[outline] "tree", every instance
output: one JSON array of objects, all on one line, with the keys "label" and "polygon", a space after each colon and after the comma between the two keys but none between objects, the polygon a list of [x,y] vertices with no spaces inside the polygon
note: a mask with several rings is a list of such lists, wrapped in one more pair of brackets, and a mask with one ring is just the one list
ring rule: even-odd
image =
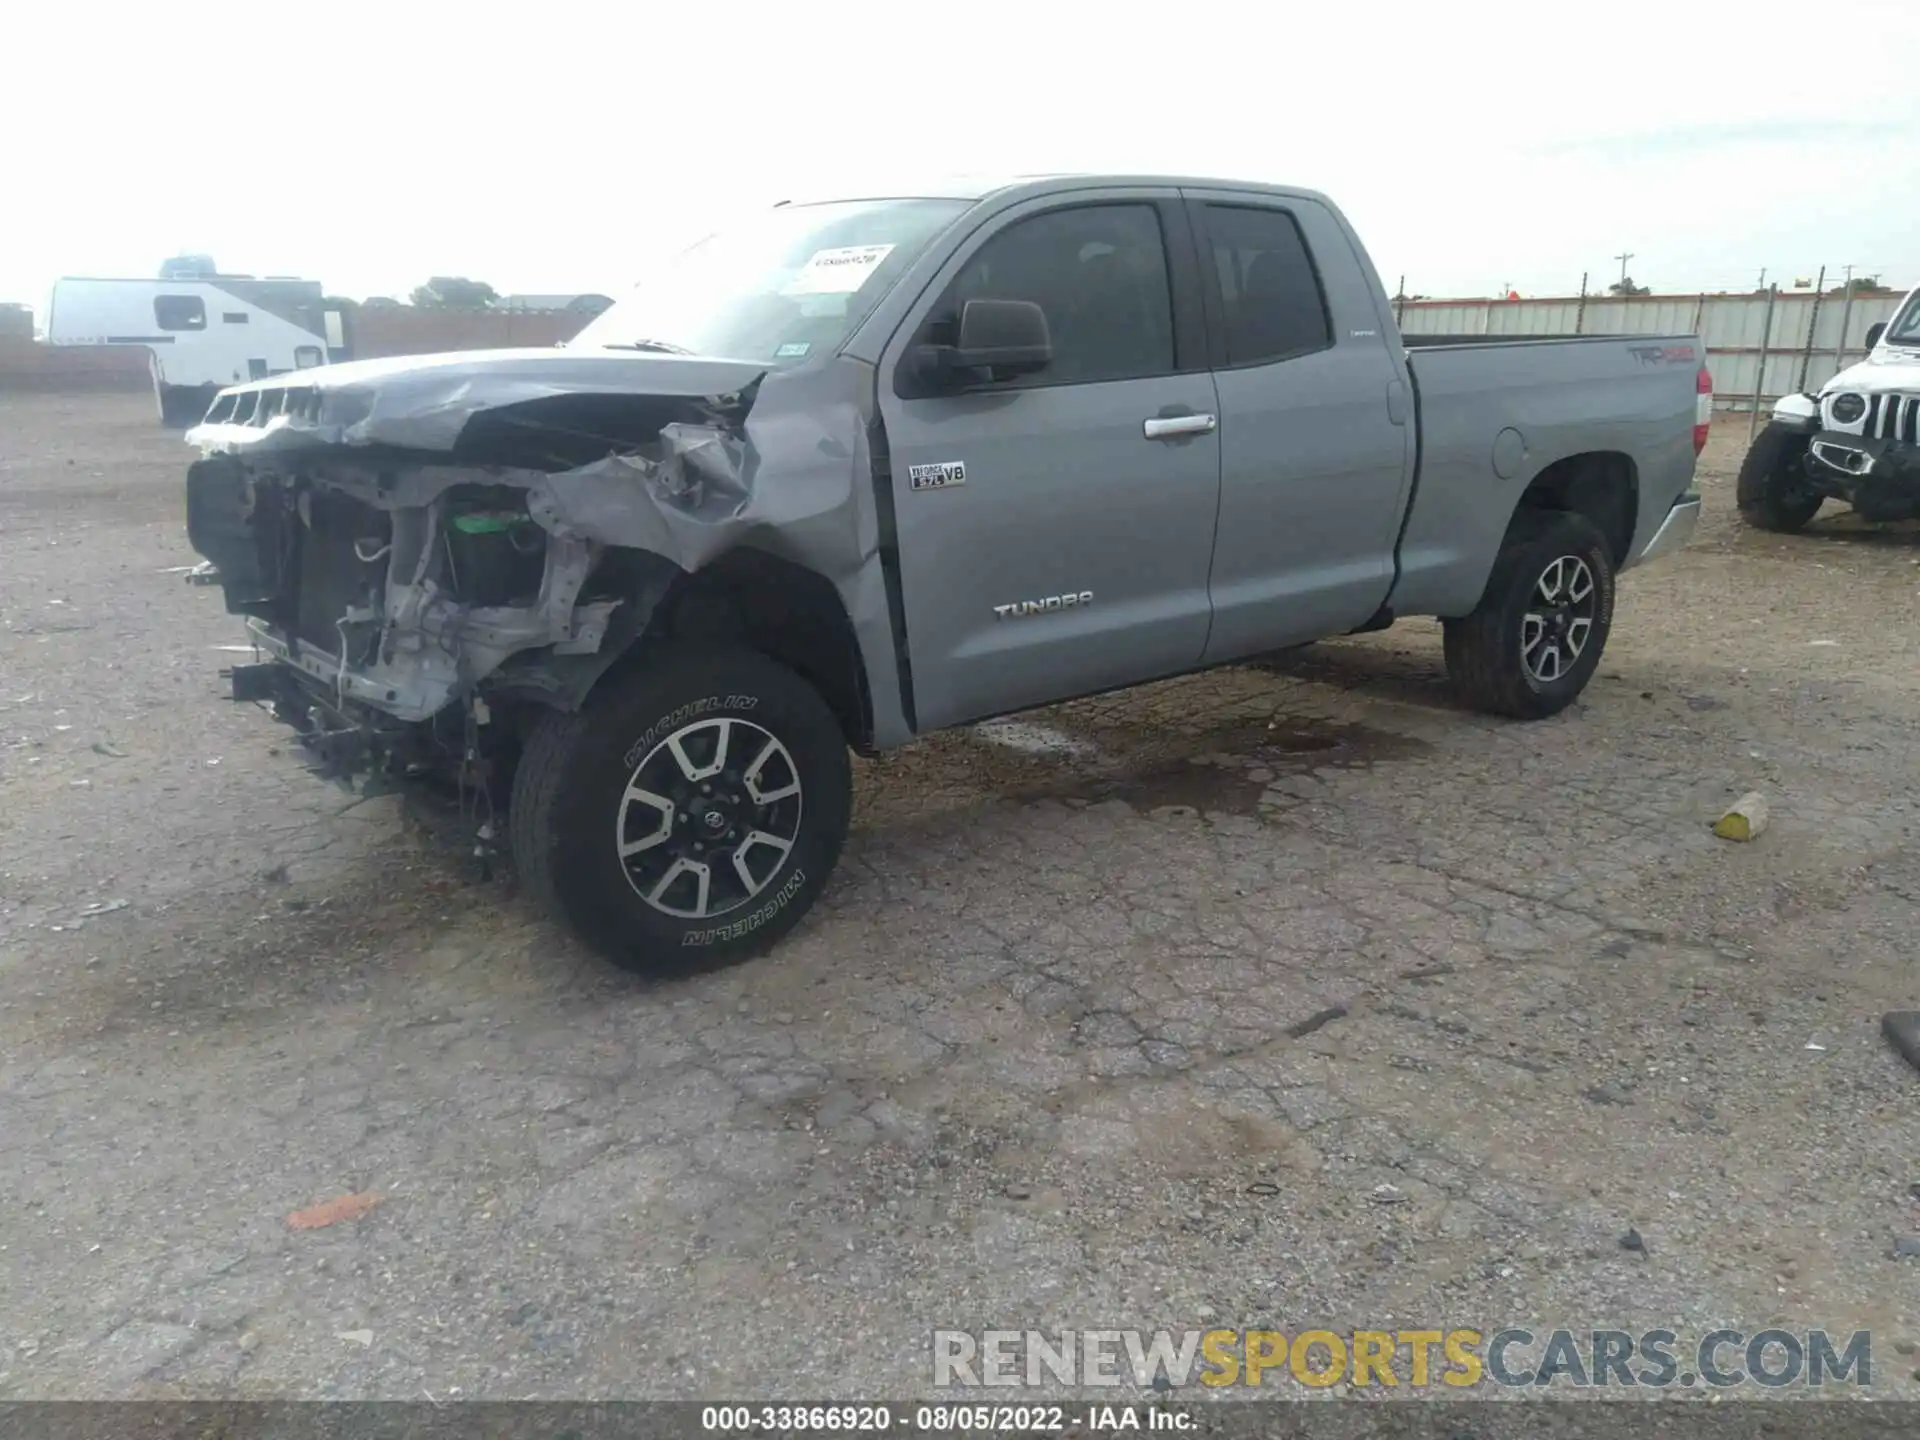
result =
[{"label": "tree", "polygon": [[1613,295],[1625,297],[1644,296],[1652,293],[1649,287],[1637,286],[1631,277],[1623,275],[1621,279],[1608,285],[1608,292]]},{"label": "tree", "polygon": [[459,309],[485,309],[499,298],[491,285],[461,277],[435,276],[411,293],[411,303],[420,308]]},{"label": "tree", "polygon": [[371,296],[364,303],[363,308],[370,309],[378,309],[401,308],[401,302],[389,296]]},{"label": "tree", "polygon": [[323,299],[323,308],[350,312],[359,308],[359,302],[349,297],[337,296],[328,296]]}]

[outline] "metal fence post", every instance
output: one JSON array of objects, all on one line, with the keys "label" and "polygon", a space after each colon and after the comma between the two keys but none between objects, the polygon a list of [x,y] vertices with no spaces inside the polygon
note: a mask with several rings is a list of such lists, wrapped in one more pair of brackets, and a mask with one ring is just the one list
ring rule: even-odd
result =
[{"label": "metal fence post", "polygon": [[1757,429],[1758,415],[1762,401],[1765,378],[1765,369],[1769,353],[1772,322],[1779,288],[1775,284],[1768,287],[1768,299],[1763,326],[1750,419],[1748,440],[1751,444]]},{"label": "metal fence post", "polygon": [[1692,333],[1701,345],[1701,360],[1703,365],[1711,367],[1713,353],[1704,330],[1704,321],[1706,312],[1707,298],[1705,291],[1697,296],[1692,328]]},{"label": "metal fence post", "polygon": [[1584,320],[1588,291],[1588,273],[1583,272],[1580,286],[1579,299],[1576,314],[1575,334],[1583,333]]},{"label": "metal fence post", "polygon": [[1845,368],[1845,353],[1854,293],[1854,287],[1851,276],[1850,265],[1845,283],[1845,295],[1839,339],[1835,351],[1835,375]]},{"label": "metal fence post", "polygon": [[1800,392],[1805,391],[1817,324],[1824,288],[1825,265],[1820,268],[1814,292],[1801,363],[1797,387]]},{"label": "metal fence post", "polygon": [[1404,309],[1406,298],[1406,278],[1403,273],[1399,280],[1398,290],[1396,295],[1395,312],[1396,325],[1404,328]]}]

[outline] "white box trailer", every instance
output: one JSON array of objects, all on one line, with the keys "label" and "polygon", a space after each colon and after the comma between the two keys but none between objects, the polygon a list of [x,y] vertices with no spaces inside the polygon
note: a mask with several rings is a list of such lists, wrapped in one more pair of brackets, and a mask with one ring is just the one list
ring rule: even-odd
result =
[{"label": "white box trailer", "polygon": [[147,348],[161,422],[171,426],[188,426],[202,418],[216,393],[226,386],[352,358],[348,315],[325,299],[320,282],[288,278],[209,275],[166,279],[71,277],[56,282],[45,334],[49,345],[136,345]]}]

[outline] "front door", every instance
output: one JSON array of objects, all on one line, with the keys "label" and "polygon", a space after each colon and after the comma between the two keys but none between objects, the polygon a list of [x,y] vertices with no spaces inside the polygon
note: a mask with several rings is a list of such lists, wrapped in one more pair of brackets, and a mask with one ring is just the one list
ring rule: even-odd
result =
[{"label": "front door", "polygon": [[[1132,683],[1193,667],[1205,648],[1210,616],[1207,586],[1219,500],[1220,453],[1215,392],[1204,349],[1187,221],[1172,191],[1128,190],[1030,202],[989,221],[961,247],[888,350],[880,384],[892,471],[894,508],[916,724],[921,731]],[[1028,300],[1046,312],[1054,358],[1044,370],[939,395],[901,399],[894,378],[910,346],[953,325],[963,302],[978,298]]]}]

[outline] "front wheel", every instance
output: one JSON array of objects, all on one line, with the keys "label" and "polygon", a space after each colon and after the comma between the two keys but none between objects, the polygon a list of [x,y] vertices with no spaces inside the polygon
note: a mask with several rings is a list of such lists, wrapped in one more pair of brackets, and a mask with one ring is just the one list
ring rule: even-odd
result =
[{"label": "front wheel", "polygon": [[1449,674],[1463,697],[1478,710],[1523,719],[1541,719],[1559,712],[1580,695],[1597,667],[1610,630],[1614,604],[1614,566],[1607,540],[1587,518],[1569,512],[1523,510],[1515,517],[1478,606],[1469,616],[1444,621],[1444,647]]},{"label": "front wheel", "polygon": [[1819,510],[1824,498],[1808,484],[1806,470],[1809,436],[1770,424],[1757,437],[1744,460],[1737,479],[1736,500],[1741,517],[1752,527],[1778,533],[1796,533],[1805,527]]},{"label": "front wheel", "polygon": [[761,953],[795,926],[815,902],[837,862],[850,819],[851,773],[846,744],[833,713],[815,690],[791,670],[752,651],[727,649],[654,655],[575,714],[548,713],[537,722],[515,770],[509,821],[513,855],[524,884],[555,913],[623,968],[653,975],[725,965]]}]

